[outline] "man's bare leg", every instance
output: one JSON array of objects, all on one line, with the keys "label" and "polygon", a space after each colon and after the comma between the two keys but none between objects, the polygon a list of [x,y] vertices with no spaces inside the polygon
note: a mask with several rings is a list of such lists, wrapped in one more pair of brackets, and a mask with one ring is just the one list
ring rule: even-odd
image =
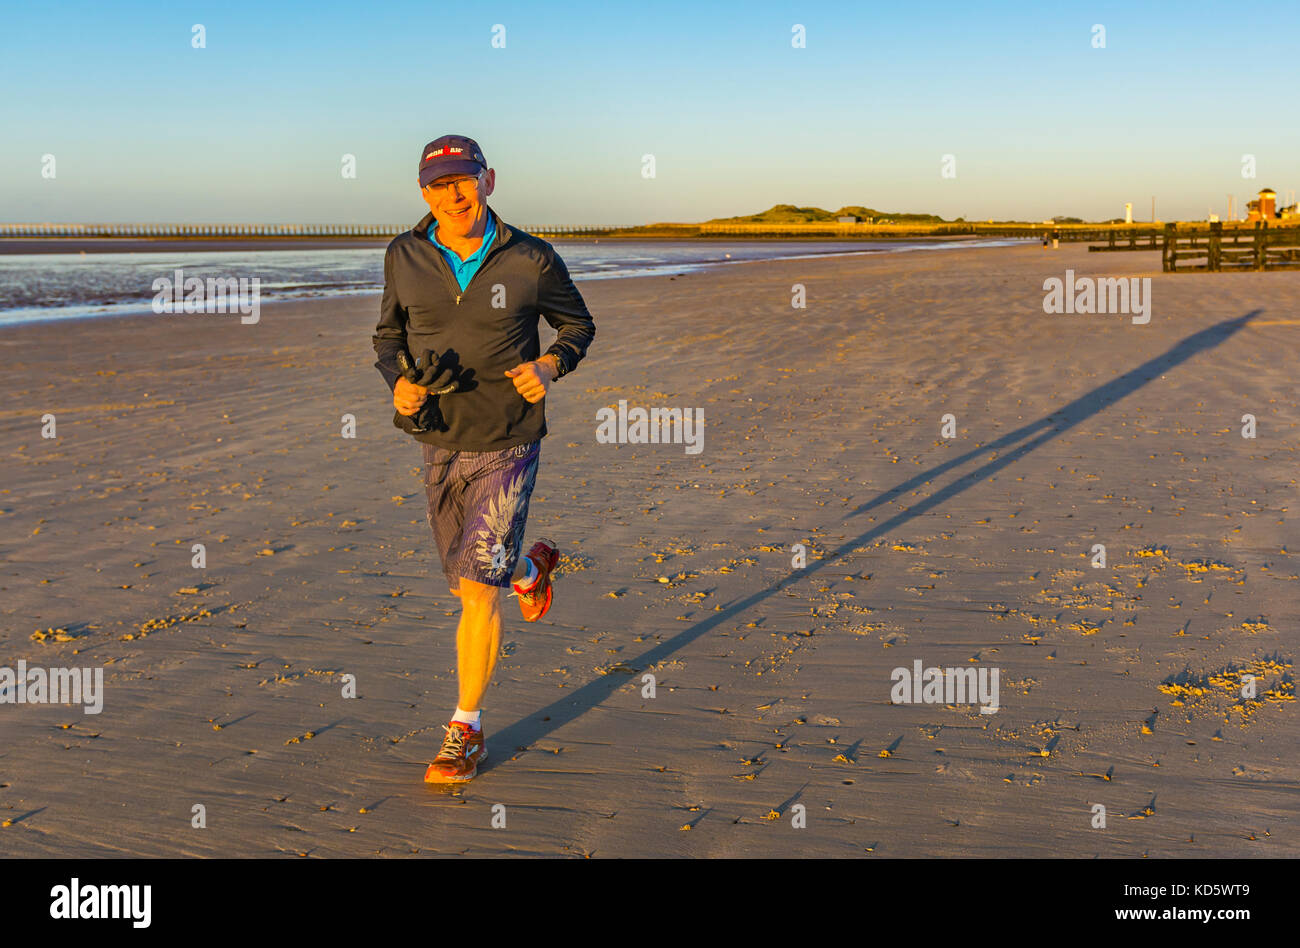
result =
[{"label": "man's bare leg", "polygon": [[501,632],[500,588],[461,578],[460,593],[462,612],[457,632],[459,709],[468,712],[478,711],[494,670],[500,648]]},{"label": "man's bare leg", "polygon": [[[459,588],[451,591],[462,600],[462,613],[457,633],[459,709],[469,712],[478,711],[494,670],[500,648],[501,632],[500,589],[461,577]],[[522,579],[526,573],[524,558],[519,561],[511,581]]]}]

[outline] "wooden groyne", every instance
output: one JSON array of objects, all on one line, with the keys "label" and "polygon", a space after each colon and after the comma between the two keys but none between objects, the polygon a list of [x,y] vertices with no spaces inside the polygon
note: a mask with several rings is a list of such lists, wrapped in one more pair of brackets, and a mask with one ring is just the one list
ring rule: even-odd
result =
[{"label": "wooden groyne", "polygon": [[1131,230],[1126,233],[1120,233],[1114,230],[1109,231],[1106,236],[1107,242],[1103,244],[1090,246],[1088,251],[1115,251],[1156,250],[1160,249],[1162,234],[1159,230],[1152,229],[1143,231]]},{"label": "wooden groyne", "polygon": [[1161,251],[1163,272],[1254,270],[1270,270],[1300,267],[1300,225],[1271,226],[1265,221],[1250,222],[1218,222],[1186,224],[1171,223],[1158,233],[1109,234],[1105,244],[1089,246],[1089,251]]},{"label": "wooden groyne", "polygon": [[1163,271],[1167,272],[1206,271],[1212,272],[1253,270],[1257,271],[1300,268],[1300,226],[1270,227],[1267,222],[1257,221],[1252,229],[1234,227],[1224,231],[1223,222],[1210,223],[1208,228],[1191,231],[1183,230],[1172,224],[1166,228],[1162,248]]}]

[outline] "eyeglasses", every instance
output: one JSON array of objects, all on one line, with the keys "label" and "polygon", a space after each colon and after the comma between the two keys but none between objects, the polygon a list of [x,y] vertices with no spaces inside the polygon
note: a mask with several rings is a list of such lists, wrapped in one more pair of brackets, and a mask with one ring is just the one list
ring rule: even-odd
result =
[{"label": "eyeglasses", "polygon": [[459,194],[478,191],[480,180],[480,176],[458,178],[445,182],[428,184],[426,189],[440,196],[449,194],[451,188],[457,188]]}]

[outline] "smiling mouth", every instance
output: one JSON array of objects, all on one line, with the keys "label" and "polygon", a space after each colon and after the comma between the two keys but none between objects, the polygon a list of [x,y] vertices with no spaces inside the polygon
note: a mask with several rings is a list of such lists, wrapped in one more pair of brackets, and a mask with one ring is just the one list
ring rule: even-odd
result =
[{"label": "smiling mouth", "polygon": [[452,210],[447,211],[448,216],[455,218],[460,218],[466,216],[471,209],[467,207],[458,211]]}]

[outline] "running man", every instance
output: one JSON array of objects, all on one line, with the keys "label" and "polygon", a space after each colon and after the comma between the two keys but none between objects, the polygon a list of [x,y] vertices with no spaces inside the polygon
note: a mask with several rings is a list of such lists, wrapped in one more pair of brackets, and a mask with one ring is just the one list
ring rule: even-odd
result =
[{"label": "running man", "polygon": [[[386,250],[380,319],[373,340],[379,370],[393,392],[394,422],[422,443],[428,519],[451,591],[462,601],[457,638],[459,700],[440,751],[423,778],[431,784],[471,781],[486,753],[480,707],[495,666],[501,642],[501,590],[512,584],[525,621],[538,621],[552,605],[551,573],[560,558],[554,542],[538,539],[525,556],[520,556],[545,426],[544,400],[553,382],[574,370],[594,337],[593,321],[562,260],[549,243],[506,224],[486,203],[495,186],[495,170],[488,168],[478,143],[464,136],[445,135],[422,149],[418,176],[422,197],[431,211],[412,230],[395,237]],[[559,333],[545,354],[539,354],[539,315]]]}]

